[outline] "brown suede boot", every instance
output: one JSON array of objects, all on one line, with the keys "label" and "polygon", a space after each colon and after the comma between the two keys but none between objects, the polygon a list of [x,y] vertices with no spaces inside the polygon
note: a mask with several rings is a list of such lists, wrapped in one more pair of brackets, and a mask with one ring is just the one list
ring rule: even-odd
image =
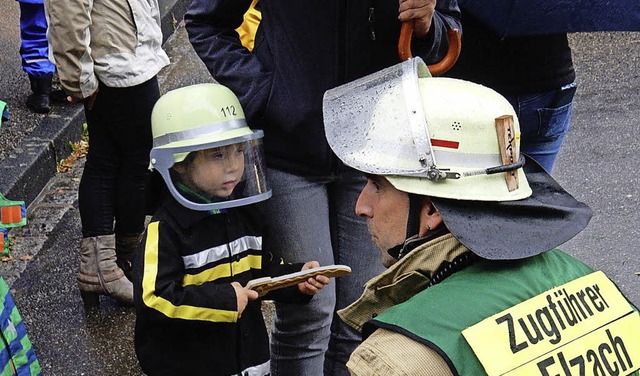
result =
[{"label": "brown suede boot", "polygon": [[80,266],[77,276],[78,286],[86,309],[91,309],[99,306],[99,295],[105,295],[110,296],[123,303],[133,304],[133,285],[124,275],[123,271],[116,265],[115,235],[104,235],[86,238],[81,239]]},{"label": "brown suede boot", "polygon": [[122,235],[116,234],[116,263],[123,271],[126,277],[132,282],[132,261],[135,253],[142,239],[143,235],[141,232],[140,234],[126,235]]}]

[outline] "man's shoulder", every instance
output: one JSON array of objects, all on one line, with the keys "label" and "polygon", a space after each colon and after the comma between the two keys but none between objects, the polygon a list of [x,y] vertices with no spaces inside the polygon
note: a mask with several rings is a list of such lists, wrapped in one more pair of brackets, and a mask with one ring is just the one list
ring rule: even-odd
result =
[{"label": "man's shoulder", "polygon": [[357,347],[352,354],[347,365],[354,375],[377,375],[381,374],[388,375],[435,375],[448,376],[452,374],[445,360],[435,351],[427,346],[400,333],[381,328],[377,330]]}]

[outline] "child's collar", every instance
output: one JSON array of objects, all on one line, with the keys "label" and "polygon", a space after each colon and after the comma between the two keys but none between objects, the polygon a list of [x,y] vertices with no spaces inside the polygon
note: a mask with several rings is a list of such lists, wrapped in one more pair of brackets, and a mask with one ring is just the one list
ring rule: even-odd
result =
[{"label": "child's collar", "polygon": [[[191,188],[180,181],[177,181],[175,184],[177,190],[194,201],[194,202],[205,203],[210,203],[211,199],[200,193]],[[212,210],[202,211],[212,215],[214,215],[226,212],[226,209],[210,209]]]}]

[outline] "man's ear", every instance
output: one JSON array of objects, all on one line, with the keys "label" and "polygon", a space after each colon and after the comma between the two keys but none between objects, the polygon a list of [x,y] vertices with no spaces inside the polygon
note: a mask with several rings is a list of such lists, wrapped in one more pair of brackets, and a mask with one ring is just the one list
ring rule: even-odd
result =
[{"label": "man's ear", "polygon": [[440,214],[427,196],[423,201],[422,207],[420,213],[420,225],[419,236],[421,237],[425,235],[428,231],[438,228],[442,223],[442,218]]}]

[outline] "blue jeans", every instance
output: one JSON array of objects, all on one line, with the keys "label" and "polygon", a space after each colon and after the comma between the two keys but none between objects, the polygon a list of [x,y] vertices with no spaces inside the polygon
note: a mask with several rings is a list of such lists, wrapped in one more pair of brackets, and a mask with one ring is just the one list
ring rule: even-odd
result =
[{"label": "blue jeans", "polygon": [[352,268],[352,274],[334,280],[322,290],[306,305],[276,303],[276,314],[272,336],[272,375],[348,375],[345,364],[354,348],[360,343],[361,335],[343,323],[335,314],[335,310],[345,307],[361,296],[365,282],[384,271],[377,249],[371,241],[365,220],[355,215],[355,203],[366,181],[364,174],[347,168],[335,175],[324,177],[303,177],[272,169],[268,171],[269,182],[273,191],[273,197],[265,202],[267,209],[267,222],[271,228],[264,237],[264,248],[282,256],[285,262],[302,262],[317,260],[321,265],[336,264],[346,264]]},{"label": "blue jeans", "polygon": [[546,92],[526,95],[504,95],[514,108],[519,120],[521,132],[521,151],[536,160],[547,172],[551,173],[565,136],[569,129],[572,112],[572,102],[576,88],[575,84],[570,84],[558,89]]}]

